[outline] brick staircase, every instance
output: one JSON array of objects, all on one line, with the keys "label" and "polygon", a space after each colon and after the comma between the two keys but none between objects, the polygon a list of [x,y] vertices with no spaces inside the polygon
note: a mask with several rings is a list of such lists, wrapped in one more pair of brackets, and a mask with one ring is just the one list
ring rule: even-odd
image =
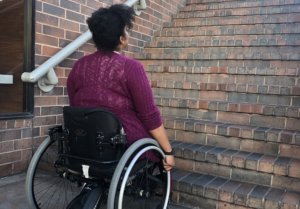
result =
[{"label": "brick staircase", "polygon": [[143,62],[151,80],[156,100],[164,117],[164,121],[175,150],[177,167],[173,173],[173,201],[193,207],[204,209],[300,209],[300,8],[300,0],[282,0],[187,0],[187,5],[158,33],[154,39],[137,58]]}]

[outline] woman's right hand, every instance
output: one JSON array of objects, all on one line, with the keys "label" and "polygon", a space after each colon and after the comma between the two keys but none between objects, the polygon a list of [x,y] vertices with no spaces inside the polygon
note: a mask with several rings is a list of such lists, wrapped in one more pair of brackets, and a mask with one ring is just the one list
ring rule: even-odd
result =
[{"label": "woman's right hand", "polygon": [[163,164],[164,168],[166,171],[170,171],[175,165],[175,159],[173,155],[165,155],[165,159],[163,160]]}]

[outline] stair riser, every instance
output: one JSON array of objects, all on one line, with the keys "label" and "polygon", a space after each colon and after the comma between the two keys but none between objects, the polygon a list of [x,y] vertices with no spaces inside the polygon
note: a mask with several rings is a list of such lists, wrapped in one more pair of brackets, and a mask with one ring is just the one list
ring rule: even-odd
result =
[{"label": "stair riser", "polygon": [[[222,177],[220,178],[230,179],[234,181],[247,182],[252,184],[256,184],[260,185],[269,186],[282,189],[289,189],[295,191],[300,192],[300,179],[293,178],[289,178],[282,176],[276,176],[271,174],[253,171],[238,168],[234,168],[205,162],[200,162],[182,159],[183,158],[176,158],[176,168],[198,173],[207,174]],[[269,164],[267,163],[264,165],[266,166]]]},{"label": "stair riser", "polygon": [[220,1],[207,2],[209,4],[202,4],[206,2],[192,2],[187,1],[187,6],[182,10],[185,11],[206,10],[214,10],[243,8],[247,9],[250,8],[250,9],[258,7],[260,8],[276,6],[281,5],[279,6],[290,5],[298,5],[299,1],[298,0],[280,1],[280,4],[279,1],[265,0],[249,0],[247,1],[224,1],[218,2]]},{"label": "stair riser", "polygon": [[256,152],[250,152],[234,150],[233,149],[217,147],[209,145],[201,145],[197,144],[187,143],[176,141],[172,141],[172,146],[175,152],[175,156],[186,160],[202,162],[226,166],[233,168],[247,169],[253,172],[257,172],[266,173],[272,176],[280,176],[284,179],[287,177],[300,179],[300,161],[298,160],[286,157],[281,157],[266,155],[268,153],[262,152],[260,154]]},{"label": "stair riser", "polygon": [[248,48],[238,47],[223,47],[201,48],[146,48],[144,53],[140,54],[140,59],[179,59],[183,60],[187,59],[200,60],[198,59],[213,60],[255,60],[259,59],[264,60],[278,60],[300,61],[300,53],[298,48],[294,47],[283,46],[278,48],[270,47],[252,47]]},{"label": "stair riser", "polygon": [[[215,86],[220,88],[221,87],[226,86],[229,91],[229,87],[236,89],[238,89],[233,87],[253,86],[257,86],[257,89],[268,88],[273,88],[274,93],[276,93],[276,87],[278,88],[277,93],[281,93],[279,88],[286,88],[290,93],[294,92],[297,93],[296,91],[298,88],[300,93],[300,88],[299,81],[300,83],[300,78],[292,76],[274,76],[252,75],[242,75],[220,74],[203,74],[181,73],[150,73],[149,77],[154,85],[155,84],[159,87],[176,88],[199,89],[203,88],[203,90],[223,90],[223,89],[204,89],[207,85],[211,85],[211,88]],[[269,89],[270,93],[273,92]],[[263,91],[259,93],[264,93]]]},{"label": "stair riser", "polygon": [[205,35],[210,36],[233,35],[264,35],[271,34],[269,35],[284,34],[286,33],[291,34],[298,34],[300,31],[300,23],[283,23],[281,24],[267,24],[245,25],[237,25],[215,26],[209,26],[187,27],[166,27],[161,31],[157,32],[157,35],[162,36],[170,36],[168,37],[177,36],[182,36],[180,37],[189,36],[203,36]]},{"label": "stair riser", "polygon": [[299,96],[290,96],[278,95],[256,94],[248,93],[248,94],[236,92],[212,91],[187,90],[177,89],[173,89],[153,88],[155,95],[159,97],[178,98],[182,98],[200,100],[215,101],[235,103],[249,103],[253,104],[272,105],[290,106],[299,107],[300,105],[300,100]]},{"label": "stair riser", "polygon": [[260,115],[255,114],[239,113],[232,112],[216,111],[208,110],[190,109],[180,108],[166,107],[162,107],[161,112],[163,116],[175,116],[183,118],[196,119],[214,121],[224,123],[236,124],[241,125],[261,127],[280,129],[293,130],[298,131],[300,126],[299,118],[293,118],[279,117]]},{"label": "stair riser", "polygon": [[254,75],[261,76],[259,75],[280,76],[291,76],[296,77],[300,76],[300,69],[297,68],[300,66],[300,61],[267,61],[257,60],[254,62],[247,60],[182,60],[142,60],[142,64],[143,63],[147,72],[152,73],[152,72],[171,73],[204,74],[209,74],[248,75]]},{"label": "stair riser", "polygon": [[241,46],[246,47],[253,46],[251,47],[258,46],[300,46],[300,35],[296,34],[290,34],[288,35],[250,35],[252,36],[247,35],[227,36],[204,36],[178,37],[168,38],[170,37],[158,37],[153,41],[151,43],[148,47],[171,47],[177,48],[200,47],[214,47],[218,46],[225,47]]},{"label": "stair riser", "polygon": [[252,15],[268,15],[286,13],[296,13],[300,11],[300,5],[296,4],[280,5],[280,6],[273,4],[275,5],[269,5],[265,7],[256,8],[256,7],[252,8],[247,7],[239,8],[231,8],[216,10],[203,10],[202,11],[203,7],[198,10],[195,9],[195,5],[187,6],[185,9],[175,16],[175,18],[195,18],[222,17],[231,16]]},{"label": "stair riser", "polygon": [[232,25],[249,25],[262,24],[283,23],[299,23],[300,21],[300,13],[293,13],[289,14],[275,14],[268,16],[264,17],[260,15],[246,16],[240,16],[239,18],[227,17],[222,17],[200,18],[193,18],[175,19],[170,23],[168,23],[167,27],[184,27],[191,26],[195,27],[200,26],[218,26],[223,25],[221,26]]},{"label": "stair riser", "polygon": [[[280,79],[275,78],[273,79],[278,81],[278,85],[274,84],[275,85],[266,84],[268,85],[262,84],[251,84],[251,78],[246,78],[250,82],[239,83],[235,81],[234,83],[230,83],[229,81],[219,82],[223,79],[221,74],[218,82],[218,80],[207,83],[210,80],[206,80],[206,82],[202,82],[202,77],[197,82],[197,78],[193,78],[194,81],[184,81],[164,80],[165,79],[163,75],[150,75],[151,82],[152,88],[163,88],[185,90],[190,90],[211,91],[234,92],[242,93],[259,94],[275,95],[296,96],[300,96],[300,86],[296,85],[297,86],[288,86],[280,85],[280,83],[284,83],[284,78],[282,75]],[[258,75],[256,83],[260,82]],[[160,80],[156,81],[158,76]],[[290,81],[295,80],[293,77]],[[193,79],[187,78],[187,80],[191,80]],[[192,78],[192,74],[190,77]]]},{"label": "stair riser", "polygon": [[[216,132],[222,132],[220,131],[214,130],[214,127],[205,127],[205,131],[214,133],[197,132],[195,133],[191,131],[178,130],[168,127],[168,133],[171,138],[179,141],[202,145],[213,146],[230,149],[263,154],[274,156],[283,157],[287,157],[300,159],[300,145],[295,145],[293,139],[289,141],[285,142],[281,135],[276,136],[271,132],[267,134],[260,134],[256,132],[246,137],[254,137],[252,138],[244,138],[236,136],[229,136],[235,134],[229,131],[231,129],[222,135],[217,134]],[[247,134],[242,132],[242,134],[246,135]],[[261,137],[263,139],[258,139]]]},{"label": "stair riser", "polygon": [[184,193],[179,193],[175,191],[173,191],[172,194],[172,200],[173,202],[191,206],[194,209],[217,209],[217,201],[204,198],[204,197],[195,196]]},{"label": "stair riser", "polygon": [[[172,201],[179,203],[188,205],[191,207],[198,209],[255,209],[276,209],[280,208],[297,209],[300,204],[292,204],[285,200],[286,201],[279,204],[277,200],[270,199],[272,200],[266,199],[264,201],[260,198],[249,196],[248,199],[246,195],[234,194],[230,192],[219,190],[221,191],[213,191],[219,196],[219,200],[207,199],[211,196],[209,193],[202,195],[198,195],[188,194],[184,192],[177,191],[173,191],[172,197]],[[278,196],[279,199],[284,197]]]},{"label": "stair riser", "polygon": [[[267,209],[290,208],[296,209],[299,205],[300,193],[298,193],[272,188],[260,185],[255,185],[226,179],[210,175],[193,173],[187,171],[175,169],[173,173],[173,192],[172,199],[176,202],[180,202],[198,207],[199,206],[207,208],[211,208],[244,209],[249,207],[257,209]],[[197,201],[198,198],[202,201]],[[218,200],[218,203],[213,201]]]},{"label": "stair riser", "polygon": [[211,101],[201,100],[189,99],[185,99],[167,98],[155,97],[155,103],[162,109],[163,107],[182,108],[186,108],[191,109],[188,111],[199,110],[206,111],[204,110],[220,111],[240,113],[256,114],[268,116],[283,117],[290,118],[294,118],[298,119],[300,116],[300,107],[289,107],[285,106],[267,105],[253,104],[241,103],[232,103],[221,101],[223,102]]}]

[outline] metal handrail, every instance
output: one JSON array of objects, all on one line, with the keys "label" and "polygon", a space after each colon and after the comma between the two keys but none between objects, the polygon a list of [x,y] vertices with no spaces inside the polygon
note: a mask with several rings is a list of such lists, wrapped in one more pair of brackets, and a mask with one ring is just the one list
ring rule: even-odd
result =
[{"label": "metal handrail", "polygon": [[[51,91],[58,82],[58,79],[53,68],[65,59],[80,47],[92,38],[92,33],[88,30],[77,38],[46,61],[34,70],[31,72],[26,72],[22,73],[21,78],[23,82],[35,83],[38,82],[38,86],[42,91],[47,92]],[[129,0],[124,3],[128,6],[133,7],[138,16],[146,7],[146,0]]]}]

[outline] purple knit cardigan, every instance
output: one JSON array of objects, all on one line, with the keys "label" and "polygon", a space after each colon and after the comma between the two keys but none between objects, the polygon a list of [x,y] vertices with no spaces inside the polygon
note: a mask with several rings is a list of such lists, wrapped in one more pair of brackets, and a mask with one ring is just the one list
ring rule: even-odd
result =
[{"label": "purple knit cardigan", "polygon": [[104,108],[114,113],[121,121],[125,130],[129,145],[140,138],[150,137],[149,131],[159,127],[162,123],[160,113],[154,102],[152,91],[147,76],[141,63],[135,60],[114,52],[106,53],[98,51],[90,55],[85,56],[77,61],[69,75],[67,82],[67,89],[71,106],[84,107],[99,107]]}]

